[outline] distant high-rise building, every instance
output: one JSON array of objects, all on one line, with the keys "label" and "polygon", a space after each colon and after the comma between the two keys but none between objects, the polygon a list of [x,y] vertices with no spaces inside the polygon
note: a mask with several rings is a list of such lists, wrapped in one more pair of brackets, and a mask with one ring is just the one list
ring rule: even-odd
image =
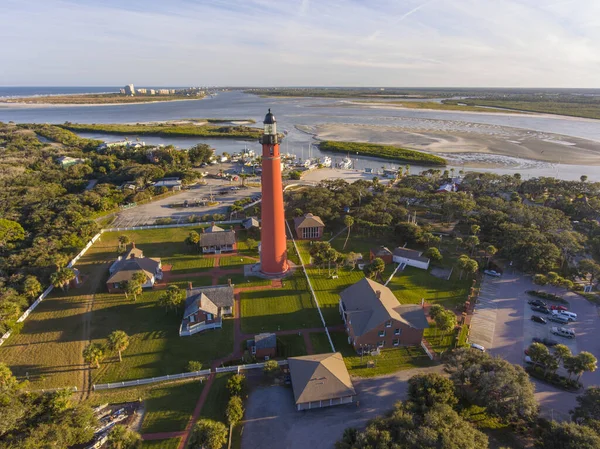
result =
[{"label": "distant high-rise building", "polygon": [[170,91],[168,90],[170,89],[159,89],[158,92],[158,94],[163,95],[168,95]]},{"label": "distant high-rise building", "polygon": [[127,95],[135,95],[135,89],[133,84],[129,84],[124,87],[125,93]]},{"label": "distant high-rise building", "polygon": [[153,89],[149,89],[148,91],[150,95],[155,95],[156,93],[157,92]]},{"label": "distant high-rise building", "polygon": [[119,90],[121,94],[125,94],[126,93],[124,88],[120,88]]},{"label": "distant high-rise building", "polygon": [[147,93],[147,89],[145,88],[138,88],[137,91],[138,94],[145,94]]}]

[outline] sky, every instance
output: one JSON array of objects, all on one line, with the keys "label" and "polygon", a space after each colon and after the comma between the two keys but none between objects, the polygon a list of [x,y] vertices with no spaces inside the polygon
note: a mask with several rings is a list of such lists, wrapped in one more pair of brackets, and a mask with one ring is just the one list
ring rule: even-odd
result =
[{"label": "sky", "polygon": [[118,86],[130,83],[142,86],[301,86],[496,87],[600,87],[600,0],[167,0],[1,0],[0,17],[0,85],[98,86]]}]

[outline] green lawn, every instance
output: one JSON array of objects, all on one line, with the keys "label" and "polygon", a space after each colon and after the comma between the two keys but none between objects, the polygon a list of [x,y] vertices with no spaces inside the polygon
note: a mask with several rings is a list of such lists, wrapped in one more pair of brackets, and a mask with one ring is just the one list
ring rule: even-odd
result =
[{"label": "green lawn", "polygon": [[191,416],[202,391],[203,386],[198,379],[193,379],[166,383],[152,384],[135,387],[93,391],[89,400],[90,405],[96,406],[105,403],[116,404],[141,400],[145,402],[146,411],[142,425],[141,433],[166,432],[184,430]]},{"label": "green lawn", "polygon": [[298,270],[292,278],[283,280],[283,288],[255,291],[241,292],[241,324],[243,333],[257,333],[268,331],[286,330],[317,327],[322,326],[318,313],[310,295],[303,273]]},{"label": "green lawn", "polygon": [[338,307],[339,301],[339,293],[343,290],[364,278],[364,273],[360,270],[338,269],[338,279],[331,279],[327,269],[309,268],[307,271],[312,285],[319,302],[323,315],[328,326],[340,324],[341,320]]},{"label": "green lawn", "polygon": [[247,277],[242,274],[237,274],[237,273],[221,277],[217,280],[219,284],[226,284],[229,278],[232,282],[236,288],[250,287],[261,286],[270,286],[271,284],[270,280],[252,276]]},{"label": "green lawn", "polygon": [[449,332],[436,332],[436,328],[434,323],[431,323],[429,328],[425,329],[423,336],[431,346],[434,351],[439,354],[454,348],[456,340],[456,333],[454,330]]},{"label": "green lawn", "polygon": [[355,236],[351,233],[345,248],[343,249],[347,233],[344,232],[331,241],[331,246],[337,250],[346,253],[353,252],[362,254],[365,262],[369,262],[370,253],[370,249],[379,247],[380,246],[385,246],[392,250],[397,246],[393,236],[384,235],[368,236]]},{"label": "green lawn", "polygon": [[238,255],[239,256],[224,256],[220,258],[219,266],[224,268],[231,267],[243,267],[243,265],[255,264],[258,260],[247,257]]},{"label": "green lawn", "polygon": [[298,248],[301,258],[304,264],[306,265],[310,264],[310,258],[311,260],[310,253],[309,253],[312,241],[304,240],[296,240],[296,244]]},{"label": "green lawn", "polygon": [[148,433],[167,432],[184,430],[192,414],[203,388],[203,384],[196,380],[195,381],[168,386],[156,385],[151,391],[151,397],[145,401],[146,410],[142,426],[141,433]]},{"label": "green lawn", "polygon": [[[361,358],[347,341],[347,335],[343,332],[330,332],[336,351],[342,353],[347,368],[351,375],[362,377],[373,377],[392,373],[399,370],[419,367],[430,366],[432,362],[420,347],[401,347],[390,349],[384,349],[379,356],[365,356]],[[311,333],[311,341],[316,353],[329,353],[331,351],[326,334],[324,333]],[[377,365],[373,368],[367,368],[367,362],[371,360],[375,361]]]},{"label": "green lawn", "polygon": [[215,263],[215,259],[210,257],[204,257],[198,254],[176,254],[176,255],[162,259],[162,263],[172,265],[171,272],[173,274],[186,274],[198,272],[207,271],[213,268]]},{"label": "green lawn", "polygon": [[307,355],[307,352],[303,336],[301,335],[295,334],[293,335],[282,335],[277,338],[277,353],[278,357],[284,358],[300,356]]},{"label": "green lawn", "polygon": [[177,449],[181,441],[181,438],[170,438],[172,439],[143,441],[142,449]]},{"label": "green lawn", "polygon": [[440,304],[449,309],[453,310],[466,301],[469,290],[472,284],[472,280],[460,280],[454,275],[449,281],[437,278],[433,276],[427,271],[412,267],[408,267],[402,272],[398,272],[390,282],[388,286],[402,304],[420,304],[422,297],[427,302]]},{"label": "green lawn", "polygon": [[[181,320],[182,310],[172,311],[167,314],[164,309],[157,306],[156,302],[162,291],[145,291],[136,302],[126,299],[122,294],[104,294],[95,297],[92,320],[92,339],[101,342],[112,331],[118,329],[125,331],[130,336],[130,345],[123,353],[123,361],[119,362],[116,354],[111,354],[101,365],[100,369],[93,371],[93,383],[99,383],[121,381],[133,379],[153,377],[184,372],[188,361],[197,360],[208,366],[211,361],[229,354],[233,351],[233,320],[225,320],[222,329],[209,330],[189,337],[180,337],[178,333]],[[187,280],[181,280],[177,283],[184,289],[187,284]]]},{"label": "green lawn", "polygon": [[203,418],[211,419],[217,421],[226,422],[225,413],[228,401],[230,396],[226,386],[228,380],[234,373],[220,373],[216,375],[205,402],[202,408],[200,416]]}]

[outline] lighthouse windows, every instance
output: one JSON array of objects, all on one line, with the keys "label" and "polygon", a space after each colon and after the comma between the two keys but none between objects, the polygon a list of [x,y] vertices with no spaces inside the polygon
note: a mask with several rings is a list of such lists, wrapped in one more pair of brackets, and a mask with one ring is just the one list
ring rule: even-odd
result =
[{"label": "lighthouse windows", "polygon": [[274,146],[270,146],[269,148],[269,152],[270,156],[273,156],[274,154]]}]

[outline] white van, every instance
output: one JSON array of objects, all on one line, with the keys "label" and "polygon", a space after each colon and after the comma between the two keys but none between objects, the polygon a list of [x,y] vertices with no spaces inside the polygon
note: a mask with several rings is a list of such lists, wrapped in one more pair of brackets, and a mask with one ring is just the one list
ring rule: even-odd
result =
[{"label": "white van", "polygon": [[470,347],[474,349],[478,350],[482,352],[486,352],[485,348],[481,345],[475,343],[471,343]]},{"label": "white van", "polygon": [[563,327],[552,327],[551,331],[552,333],[553,334],[567,338],[571,338],[569,339],[575,338],[575,332],[571,329]]},{"label": "white van", "polygon": [[577,320],[577,314],[572,312],[566,311],[560,311],[560,315],[567,317],[570,320],[568,321],[573,321]]}]

